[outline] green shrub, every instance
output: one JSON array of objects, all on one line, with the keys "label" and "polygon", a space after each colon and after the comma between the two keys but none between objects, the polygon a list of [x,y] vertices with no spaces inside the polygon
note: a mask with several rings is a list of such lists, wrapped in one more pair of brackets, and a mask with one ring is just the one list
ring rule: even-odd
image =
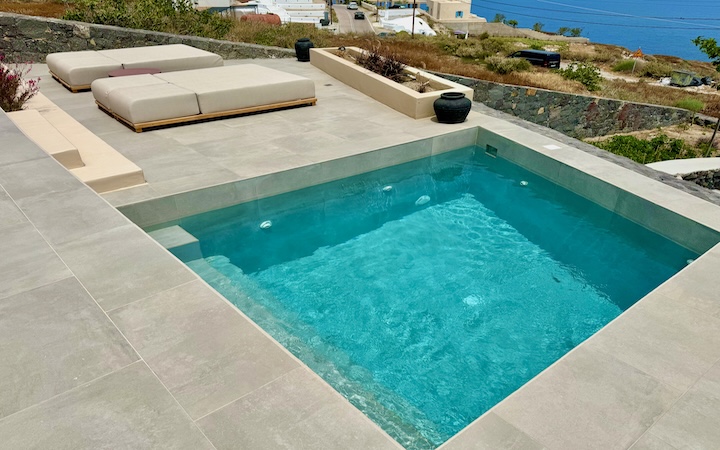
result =
[{"label": "green shrub", "polygon": [[678,101],[674,104],[675,107],[689,110],[695,113],[700,111],[705,108],[705,104],[701,101],[694,98],[685,98]]},{"label": "green shrub", "polygon": [[531,65],[527,60],[520,58],[508,58],[494,56],[486,58],[485,62],[488,69],[499,74],[507,74],[520,71],[526,71],[530,69]]},{"label": "green shrub", "polygon": [[700,157],[702,156],[700,151],[689,146],[681,139],[672,139],[665,135],[660,135],[649,140],[639,139],[633,136],[615,136],[605,141],[593,143],[598,147],[619,155],[627,157],[639,163],[644,164],[660,161],[675,159]]},{"label": "green shrub", "polygon": [[669,64],[657,61],[652,61],[647,63],[639,64],[636,69],[636,74],[639,76],[644,77],[659,78],[672,76],[671,75],[673,71],[673,67]]},{"label": "green shrub", "polygon": [[123,0],[75,0],[72,9],[65,13],[64,19],[139,29],[220,39],[226,35],[233,25],[233,20],[208,11],[200,11],[195,9],[191,0],[137,0],[133,2],[127,2]]},{"label": "green shrub", "polygon": [[567,79],[577,81],[581,83],[590,91],[596,91],[601,89],[602,77],[599,70],[595,65],[588,63],[584,63],[570,63],[566,69],[559,69],[558,73]]},{"label": "green shrub", "polygon": [[612,70],[616,72],[630,72],[635,68],[636,62],[634,59],[628,59],[620,61],[613,66]]}]

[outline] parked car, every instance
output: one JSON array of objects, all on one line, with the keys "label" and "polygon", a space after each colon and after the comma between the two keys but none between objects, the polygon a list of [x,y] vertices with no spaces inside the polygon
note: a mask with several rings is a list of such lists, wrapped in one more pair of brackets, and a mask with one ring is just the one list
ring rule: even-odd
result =
[{"label": "parked car", "polygon": [[352,1],[348,4],[347,9],[350,10],[357,10],[358,8],[358,4],[354,1]]},{"label": "parked car", "polygon": [[509,55],[513,58],[523,58],[529,61],[531,64],[551,68],[560,68],[561,55],[559,53],[540,50],[521,50]]},{"label": "parked car", "polygon": [[355,12],[354,17],[354,19],[359,20],[365,20],[365,16],[364,12],[357,11],[359,12]]}]

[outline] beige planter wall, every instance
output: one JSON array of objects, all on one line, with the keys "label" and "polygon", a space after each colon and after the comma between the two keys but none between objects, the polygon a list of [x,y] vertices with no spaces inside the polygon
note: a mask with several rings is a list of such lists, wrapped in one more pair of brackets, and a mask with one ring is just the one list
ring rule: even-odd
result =
[{"label": "beige planter wall", "polygon": [[[409,88],[370,71],[336,55],[337,49],[323,48],[318,49],[312,48],[310,52],[310,61],[313,66],[317,67],[340,81],[384,104],[415,119],[420,119],[434,116],[433,103],[444,92],[463,92],[468,98],[473,99],[473,89],[411,67],[407,67],[407,72],[411,73],[422,81],[430,81],[430,86],[435,90],[431,92],[420,93]],[[354,55],[359,55],[363,50],[356,47],[347,47],[346,51]]]}]

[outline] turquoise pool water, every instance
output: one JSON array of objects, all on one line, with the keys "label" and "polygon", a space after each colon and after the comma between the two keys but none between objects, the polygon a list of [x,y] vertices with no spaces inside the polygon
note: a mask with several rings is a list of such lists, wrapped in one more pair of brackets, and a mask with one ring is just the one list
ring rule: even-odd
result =
[{"label": "turquoise pool water", "polygon": [[200,240],[204,258],[186,263],[408,449],[435,448],[685,266],[696,254],[506,161],[490,157],[474,147],[182,220],[178,224]]}]

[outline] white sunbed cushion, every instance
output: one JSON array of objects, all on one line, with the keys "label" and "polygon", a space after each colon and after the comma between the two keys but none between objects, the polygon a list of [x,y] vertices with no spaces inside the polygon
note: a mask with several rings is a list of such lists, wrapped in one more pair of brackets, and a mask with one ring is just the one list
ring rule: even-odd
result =
[{"label": "white sunbed cushion", "polygon": [[195,93],[181,87],[170,84],[157,84],[153,85],[126,87],[111,90],[108,96],[109,108],[116,114],[134,124],[191,116],[199,114],[199,110]]},{"label": "white sunbed cushion", "polygon": [[137,75],[98,79],[92,82],[91,87],[92,93],[96,101],[110,110],[109,101],[109,93],[115,89],[129,87],[136,87],[150,85],[164,84],[168,83],[149,74]]},{"label": "white sunbed cushion", "polygon": [[127,69],[138,68],[156,68],[164,72],[221,66],[223,65],[223,60],[219,55],[184,44],[165,45],[104,50],[98,51],[98,53],[122,62],[123,68]]},{"label": "white sunbed cushion", "polygon": [[78,52],[66,52],[54,53],[47,56],[46,60],[49,70],[66,83],[71,86],[88,86],[95,79],[107,77],[109,72],[113,70],[122,69],[122,65],[119,61],[95,51],[80,51]]},{"label": "white sunbed cushion", "polygon": [[306,78],[296,75],[252,64],[237,65],[177,72],[156,74],[157,77],[176,85],[196,92],[201,113],[205,114],[278,103],[315,97],[315,91],[314,82]]}]

